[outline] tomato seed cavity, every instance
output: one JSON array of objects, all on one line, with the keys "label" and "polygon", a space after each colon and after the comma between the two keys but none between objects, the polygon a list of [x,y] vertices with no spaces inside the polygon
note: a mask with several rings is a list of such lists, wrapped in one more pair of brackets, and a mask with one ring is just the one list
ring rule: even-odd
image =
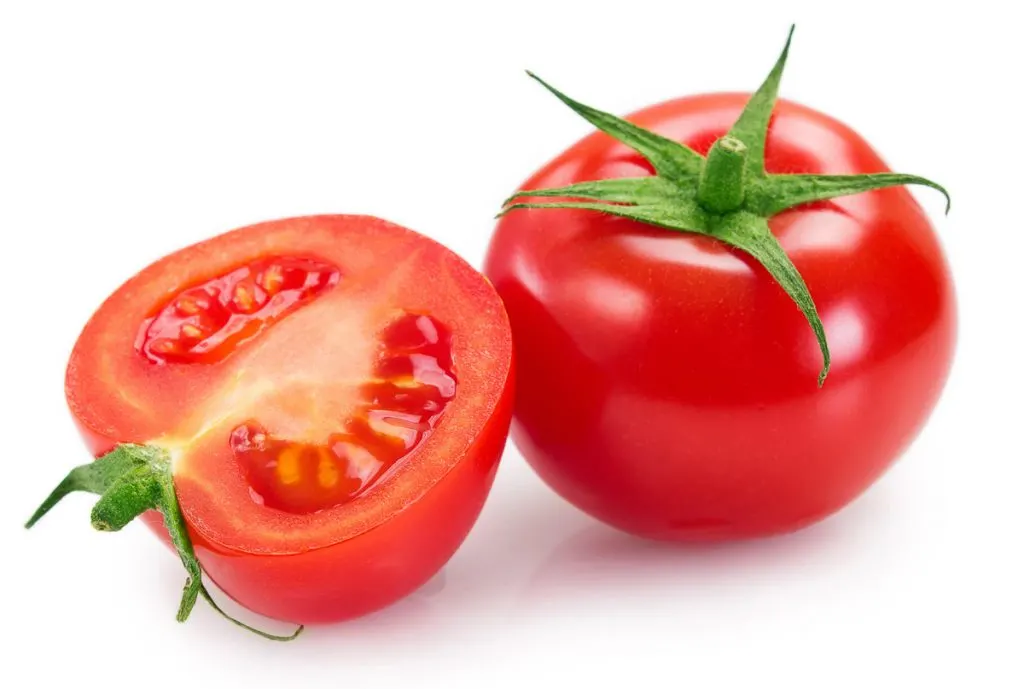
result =
[{"label": "tomato seed cavity", "polygon": [[416,314],[406,314],[395,321],[382,333],[380,354],[374,372],[375,378],[360,387],[361,403],[351,418],[341,421],[339,431],[329,436],[323,446],[275,438],[255,420],[239,425],[230,435],[230,446],[248,481],[254,501],[269,508],[294,513],[310,513],[342,504],[365,492],[390,468],[407,455],[435,428],[448,402],[454,397],[456,385],[451,354],[451,333],[432,317]]},{"label": "tomato seed cavity", "polygon": [[177,295],[154,316],[142,324],[136,346],[138,351],[154,364],[177,363],[215,363],[230,355],[240,344],[256,336],[269,326],[319,296],[339,282],[341,272],[334,266],[314,259],[298,257],[273,257],[255,261],[185,290]]}]

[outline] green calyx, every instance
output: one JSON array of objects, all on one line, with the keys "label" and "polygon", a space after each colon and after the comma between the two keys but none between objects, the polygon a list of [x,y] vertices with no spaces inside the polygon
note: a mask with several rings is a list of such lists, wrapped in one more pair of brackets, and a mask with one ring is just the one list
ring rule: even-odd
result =
[{"label": "green calyx", "polygon": [[24,525],[29,529],[65,496],[78,490],[101,496],[92,509],[92,526],[100,531],[118,531],[147,510],[157,510],[162,514],[165,526],[188,574],[176,619],[182,623],[188,618],[199,596],[203,597],[217,613],[233,623],[264,638],[276,641],[291,641],[304,630],[300,625],[292,635],[282,636],[270,634],[254,628],[230,616],[219,607],[203,584],[201,567],[190,539],[174,488],[169,457],[166,451],[150,446],[123,444],[95,461],[72,469]]},{"label": "green calyx", "polygon": [[[583,182],[563,187],[521,191],[508,198],[500,215],[524,208],[572,208],[607,213],[675,231],[711,236],[750,255],[769,272],[803,313],[817,338],[823,360],[817,383],[821,386],[829,372],[831,358],[824,328],[806,284],[769,229],[768,217],[802,204],[894,186],[916,184],[936,189],[944,195],[949,213],[949,195],[941,185],[916,175],[889,173],[850,175],[768,174],[764,166],[766,138],[794,28],[790,29],[783,51],[765,81],[753,95],[728,133],[713,144],[706,158],[682,144],[571,99],[528,71],[529,75],[594,126],[637,151],[653,165],[656,176]],[[531,202],[519,201],[524,198],[558,197],[575,201]]]}]

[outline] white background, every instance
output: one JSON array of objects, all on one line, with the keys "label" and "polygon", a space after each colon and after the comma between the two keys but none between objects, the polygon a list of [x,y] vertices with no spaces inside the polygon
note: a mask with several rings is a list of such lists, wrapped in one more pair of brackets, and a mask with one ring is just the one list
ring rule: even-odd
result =
[{"label": "white background", "polygon": [[[2,512],[4,673],[17,686],[119,686],[370,687],[592,685],[727,687],[929,686],[940,679],[975,687],[1024,687],[1019,655],[1023,633],[1021,529],[1024,524],[1021,378],[1021,123],[1019,22],[977,2],[911,7],[902,3],[750,3],[571,3],[492,1],[456,7],[438,3],[282,3],[276,8],[217,4],[4,3],[0,18],[0,403],[5,472]],[[528,67],[585,102],[620,113],[687,92],[755,88],[775,59],[791,20],[798,24],[782,94],[833,114],[861,131],[896,170],[926,174],[951,189],[954,209],[945,219],[939,195],[915,189],[949,252],[957,281],[962,326],[955,369],[940,406],[916,444],[870,492],[834,518],[792,536],[732,546],[672,548],[634,541],[599,526],[551,494],[510,445],[479,525],[442,575],[417,594],[382,613],[348,624],[311,630],[294,645],[273,644],[237,631],[200,604],[186,626],[173,621],[184,572],[141,524],[112,536],[89,529],[87,496],[71,497],[30,533],[19,526],[68,468],[88,459],[63,405],[63,368],[78,331],[101,300],[133,272],[171,250],[234,227],[266,219],[328,211],[378,214],[439,239],[479,267],[500,201],[535,168],[590,129],[522,73]]]}]

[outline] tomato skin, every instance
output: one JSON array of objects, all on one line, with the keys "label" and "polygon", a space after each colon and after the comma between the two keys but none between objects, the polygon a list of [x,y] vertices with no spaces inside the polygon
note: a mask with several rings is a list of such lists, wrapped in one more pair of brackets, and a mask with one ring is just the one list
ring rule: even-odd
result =
[{"label": "tomato skin", "polygon": [[[788,297],[757,262],[707,237],[683,234],[593,212],[570,209],[515,210],[499,220],[483,267],[509,312],[518,361],[517,400],[511,436],[527,460],[555,491],[590,515],[631,534],[664,540],[721,540],[778,534],[809,525],[841,509],[878,479],[917,435],[937,402],[949,372],[955,347],[956,311],[952,279],[942,250],[926,215],[906,189],[893,187],[790,210],[769,220],[773,232],[804,277],[823,320],[833,354],[832,370],[822,389],[816,386],[821,357],[809,326]],[[889,170],[861,136],[830,117],[794,103],[778,101],[768,137],[765,166],[772,173],[854,174]],[[634,113],[629,120],[705,153],[737,118],[749,94],[727,93],[678,98]],[[595,131],[539,170],[520,189],[556,187],[582,181],[651,174],[646,160],[604,134]]]}]

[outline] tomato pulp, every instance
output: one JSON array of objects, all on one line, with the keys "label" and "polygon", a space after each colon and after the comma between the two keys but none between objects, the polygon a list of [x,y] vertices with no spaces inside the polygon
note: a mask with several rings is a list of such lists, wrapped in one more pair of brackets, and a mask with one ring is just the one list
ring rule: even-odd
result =
[{"label": "tomato pulp", "polygon": [[[127,442],[167,451],[180,510],[203,569],[227,594],[249,609],[277,619],[303,623],[328,622],[362,615],[398,600],[433,576],[458,548],[477,517],[494,478],[511,419],[512,337],[501,301],[486,280],[455,254],[421,235],[382,220],[358,216],[317,216],[264,223],[242,228],[176,252],[146,268],[110,296],[85,327],[70,357],[65,388],[71,411],[92,452],[98,457]],[[160,514],[150,511],[144,519],[167,538]]]},{"label": "tomato pulp", "polygon": [[[813,334],[789,297],[756,260],[710,237],[669,231],[629,219],[576,208],[523,209],[503,216],[497,225],[483,269],[504,300],[514,332],[518,372],[513,438],[528,461],[559,494],[595,517],[628,532],[657,539],[720,540],[786,532],[813,523],[843,507],[873,483],[911,442],[937,402],[952,363],[956,321],[954,291],[946,259],[926,214],[906,189],[898,186],[799,206],[770,218],[770,229],[809,286],[832,348],[832,372],[820,390],[816,381],[822,358]],[[766,140],[765,169],[771,173],[859,174],[888,171],[880,156],[848,126],[807,106],[777,101]],[[634,112],[627,120],[706,155],[713,142],[726,134],[749,100],[749,94],[727,93],[679,98]],[[652,167],[637,152],[602,132],[593,132],[547,164],[522,185],[522,191],[558,187],[585,181],[651,175]]]}]

